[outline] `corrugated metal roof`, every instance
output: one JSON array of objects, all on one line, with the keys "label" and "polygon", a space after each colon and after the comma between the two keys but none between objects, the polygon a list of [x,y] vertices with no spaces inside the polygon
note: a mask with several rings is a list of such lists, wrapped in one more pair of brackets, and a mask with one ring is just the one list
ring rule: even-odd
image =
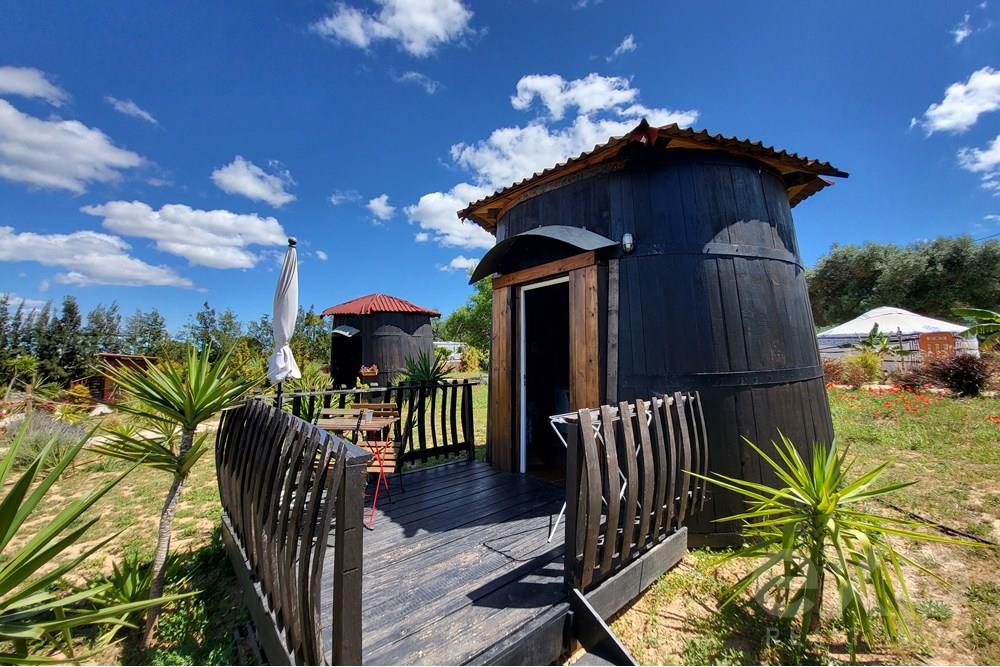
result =
[{"label": "corrugated metal roof", "polygon": [[435,310],[421,307],[403,299],[389,295],[378,293],[359,297],[338,305],[330,307],[322,312],[321,316],[338,315],[366,315],[377,312],[391,312],[424,314],[434,317],[440,316],[439,312]]},{"label": "corrugated metal roof", "polygon": [[631,143],[655,144],[660,141],[666,149],[716,149],[757,159],[773,166],[784,174],[795,172],[807,178],[796,180],[786,187],[792,207],[832,183],[819,176],[848,177],[846,173],[828,163],[765,145],[761,142],[709,133],[705,130],[694,130],[673,124],[657,128],[643,120],[636,128],[622,136],[610,138],[607,142],[504,188],[473,203],[457,213],[463,219],[472,219],[489,231],[493,232],[498,218],[515,197],[528,189],[613,158],[621,146]]}]

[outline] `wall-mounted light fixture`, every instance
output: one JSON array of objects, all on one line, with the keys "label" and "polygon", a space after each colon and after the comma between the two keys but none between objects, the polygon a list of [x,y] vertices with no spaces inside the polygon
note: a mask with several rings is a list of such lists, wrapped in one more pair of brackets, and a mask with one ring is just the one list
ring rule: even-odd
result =
[{"label": "wall-mounted light fixture", "polygon": [[628,232],[622,235],[621,243],[623,251],[627,254],[631,254],[635,248],[635,244],[634,239],[632,234]]}]

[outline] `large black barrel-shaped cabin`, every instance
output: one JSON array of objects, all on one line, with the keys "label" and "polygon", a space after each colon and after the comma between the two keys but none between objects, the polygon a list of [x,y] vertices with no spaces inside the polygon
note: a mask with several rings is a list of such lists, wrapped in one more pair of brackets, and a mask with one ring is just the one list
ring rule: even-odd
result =
[{"label": "large black barrel-shaped cabin", "polygon": [[355,386],[362,366],[377,365],[379,374],[360,378],[368,384],[375,383],[385,386],[404,368],[407,360],[422,355],[433,355],[433,336],[430,318],[440,316],[438,311],[422,307],[400,298],[384,294],[369,294],[323,310],[322,316],[332,318],[330,375],[334,387]]},{"label": "large black barrel-shaped cabin", "polygon": [[[756,481],[773,479],[741,437],[765,444],[785,433],[806,456],[814,442],[831,442],[833,432],[803,268],[790,209],[831,183],[823,177],[847,177],[830,164],[743,140],[670,126],[655,129],[644,122],[631,132],[484,198],[459,213],[496,235],[496,245],[482,259],[472,277],[473,282],[494,274],[488,434],[489,460],[498,469],[560,477],[566,452],[549,427],[548,415],[680,390],[701,392],[710,446],[710,468],[718,473]],[[691,528],[693,532],[727,531],[732,527],[712,527],[711,519],[740,512],[742,504],[733,494],[716,491]]]}]

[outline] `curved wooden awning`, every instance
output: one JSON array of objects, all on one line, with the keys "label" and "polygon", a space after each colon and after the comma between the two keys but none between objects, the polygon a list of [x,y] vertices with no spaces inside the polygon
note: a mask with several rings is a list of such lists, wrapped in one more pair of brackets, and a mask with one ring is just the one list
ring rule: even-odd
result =
[{"label": "curved wooden awning", "polygon": [[535,228],[510,237],[498,243],[480,259],[468,282],[472,284],[495,273],[503,272],[505,264],[511,259],[525,255],[535,256],[540,246],[565,250],[561,253],[563,257],[578,253],[597,250],[617,245],[617,242],[584,228],[559,225],[549,225]]}]

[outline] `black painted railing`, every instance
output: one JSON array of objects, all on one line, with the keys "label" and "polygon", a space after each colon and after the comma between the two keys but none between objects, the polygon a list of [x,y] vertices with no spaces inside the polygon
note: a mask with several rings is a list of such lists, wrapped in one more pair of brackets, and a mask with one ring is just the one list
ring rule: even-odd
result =
[{"label": "black painted railing", "polygon": [[[262,401],[252,401],[224,413],[216,441],[216,460],[220,497],[223,509],[223,537],[257,627],[258,637],[272,664],[361,664],[362,558],[362,520],[367,463],[371,455],[342,438],[333,436],[294,416]],[[322,615],[321,603],[331,605],[330,616]],[[333,631],[326,633],[323,626],[329,618]],[[332,576],[323,576],[332,559]],[[326,553],[332,537],[333,559]],[[332,600],[323,594],[332,590]]]},{"label": "black painted railing", "polygon": [[585,591],[606,580],[674,533],[691,513],[704,506],[706,486],[686,471],[707,473],[708,445],[699,393],[679,393],[653,397],[650,401],[622,402],[616,407],[604,405],[597,409],[582,409],[569,422],[567,466],[566,557],[566,577],[570,586]]},{"label": "black painted railing", "polygon": [[471,460],[475,458],[475,442],[473,408],[473,388],[479,381],[454,379],[435,383],[405,383],[394,386],[319,391],[315,392],[293,392],[263,397],[307,421],[314,421],[322,408],[344,408],[358,402],[383,402],[397,404],[401,419],[394,427],[393,438],[400,443],[401,462],[422,462],[439,457],[465,456]]}]

